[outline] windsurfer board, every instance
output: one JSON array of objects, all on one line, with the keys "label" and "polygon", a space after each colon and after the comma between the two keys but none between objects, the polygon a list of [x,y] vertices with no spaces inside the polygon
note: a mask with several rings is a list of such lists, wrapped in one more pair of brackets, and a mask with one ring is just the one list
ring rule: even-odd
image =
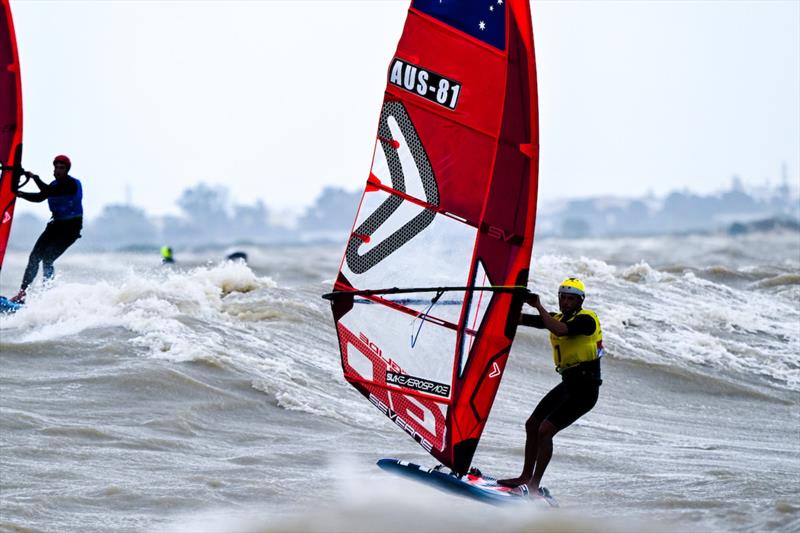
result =
[{"label": "windsurfer board", "polygon": [[494,505],[519,504],[528,502],[543,501],[553,507],[558,507],[558,502],[546,488],[542,488],[542,495],[530,495],[525,491],[519,491],[511,488],[498,485],[495,478],[483,475],[478,469],[471,469],[469,473],[460,477],[451,472],[447,472],[444,468],[435,468],[429,469],[412,463],[390,458],[386,458],[378,460],[377,465],[384,470],[422,482],[443,491],[463,496]]},{"label": "windsurfer board", "polygon": [[3,296],[0,296],[0,314],[9,314],[14,313],[19,310],[23,305],[15,302],[14,302]]}]

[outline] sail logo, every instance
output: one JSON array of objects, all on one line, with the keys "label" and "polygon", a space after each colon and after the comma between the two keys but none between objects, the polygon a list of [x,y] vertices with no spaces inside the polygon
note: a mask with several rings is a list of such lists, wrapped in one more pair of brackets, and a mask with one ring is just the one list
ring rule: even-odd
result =
[{"label": "sail logo", "polygon": [[359,333],[359,340],[365,344],[373,353],[382,358],[382,351],[378,345],[371,341],[369,339],[364,333]]},{"label": "sail logo", "polygon": [[425,438],[421,434],[415,430],[413,426],[404,420],[394,411],[378,398],[371,393],[369,396],[369,401],[374,405],[399,427],[421,445],[429,454],[433,449],[433,445]]},{"label": "sail logo", "polygon": [[450,385],[439,383],[421,378],[404,374],[400,374],[390,371],[386,371],[386,380],[387,384],[392,384],[418,391],[442,397],[449,397],[450,391]]},{"label": "sail logo", "polygon": [[524,238],[523,236],[486,223],[481,224],[481,231],[487,234],[491,237],[513,245],[521,246],[524,242]]},{"label": "sail logo", "polygon": [[456,108],[461,87],[461,83],[397,58],[392,62],[389,72],[389,83],[400,88],[418,95],[430,101],[452,110]]}]

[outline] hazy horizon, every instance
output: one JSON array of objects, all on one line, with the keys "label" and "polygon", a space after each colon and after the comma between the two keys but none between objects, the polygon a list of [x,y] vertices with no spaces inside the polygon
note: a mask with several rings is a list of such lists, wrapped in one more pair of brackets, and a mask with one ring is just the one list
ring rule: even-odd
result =
[{"label": "hazy horizon", "polygon": [[[95,2],[83,0],[11,1],[19,48],[23,82],[25,167],[49,177],[53,155],[65,152],[73,158],[73,174],[84,181],[87,216],[96,216],[105,205],[128,201],[159,214],[170,213],[181,191],[199,182],[229,186],[234,202],[245,203],[260,199],[272,210],[298,210],[311,205],[325,185],[361,190],[368,174],[386,72],[406,17],[409,1],[135,2]],[[800,159],[800,2],[692,2],[532,1],[540,95],[541,159],[540,200],[622,194],[641,195],[691,187],[701,194],[724,189],[736,173],[748,186],[779,182],[783,163],[796,183]],[[37,212],[38,207],[20,201],[19,212]]]},{"label": "hazy horizon", "polygon": [[[79,249],[101,251],[152,248],[166,243],[179,247],[197,247],[311,242],[344,240],[352,225],[362,192],[334,187],[327,188],[305,211],[279,212],[270,210],[260,199],[248,205],[233,201],[227,188],[203,185],[185,190],[178,201],[179,215],[161,215],[150,212],[145,207],[131,204],[108,204],[99,215],[85,218]],[[558,236],[571,238],[623,236],[641,236],[717,232],[726,232],[732,235],[777,230],[800,231],[800,198],[797,191],[788,191],[788,182],[778,187],[749,190],[739,181],[733,179],[730,188],[718,194],[701,195],[685,190],[671,192],[665,196],[565,198],[539,205],[536,223],[537,238]],[[12,228],[9,249],[28,250],[42,231],[48,211],[44,209],[35,214],[28,212],[18,214]]]},{"label": "hazy horizon", "polygon": [[[639,195],[629,194],[602,194],[571,197],[567,196],[548,198],[539,197],[539,210],[548,210],[548,204],[560,205],[570,201],[607,199],[611,200],[630,201],[650,199],[657,202],[666,199],[669,195],[677,193],[702,197],[715,197],[740,188],[743,192],[756,198],[763,193],[775,193],[779,187],[785,185],[789,188],[791,200],[800,201],[800,182],[790,180],[768,179],[761,183],[749,183],[742,180],[737,182],[738,175],[732,175],[728,184],[715,191],[703,193],[688,187],[665,191],[662,195],[649,191]],[[292,222],[311,209],[327,188],[333,188],[359,197],[364,190],[357,188],[348,190],[338,185],[324,185],[314,197],[310,197],[309,202],[304,205],[276,207],[266,206],[270,213],[270,222],[276,222],[275,217],[287,216]],[[144,205],[127,199],[117,202],[110,202],[101,206],[96,214],[87,215],[86,219],[93,219],[101,215],[106,207],[122,206],[140,209],[149,216],[157,219],[182,216],[177,197],[175,202],[167,212],[155,212]],[[16,214],[30,214],[44,220],[51,216],[46,203],[33,203],[21,200],[16,203]],[[263,201],[257,198],[250,202],[228,201],[228,208],[232,209],[238,206],[251,206]],[[182,192],[200,186],[228,188],[224,183],[211,183],[201,182],[190,186]],[[25,189],[34,190],[34,185],[27,185]],[[353,210],[358,206],[354,201]],[[19,209],[23,206],[27,209]]]}]

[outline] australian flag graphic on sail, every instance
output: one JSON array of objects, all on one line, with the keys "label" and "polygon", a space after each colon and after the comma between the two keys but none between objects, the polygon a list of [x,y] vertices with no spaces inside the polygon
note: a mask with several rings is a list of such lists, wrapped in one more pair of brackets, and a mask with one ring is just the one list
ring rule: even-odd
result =
[{"label": "australian flag graphic on sail", "polygon": [[505,49],[505,0],[414,0],[412,4],[414,8],[451,26],[501,50]]}]

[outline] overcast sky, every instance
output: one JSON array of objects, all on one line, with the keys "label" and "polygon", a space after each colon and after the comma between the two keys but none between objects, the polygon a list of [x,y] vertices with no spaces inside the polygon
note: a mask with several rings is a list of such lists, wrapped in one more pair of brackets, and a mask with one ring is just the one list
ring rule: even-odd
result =
[{"label": "overcast sky", "polygon": [[[300,208],[311,204],[326,184],[361,191],[369,171],[387,67],[395,49],[409,4],[407,0],[171,1],[129,1],[12,0],[23,76],[25,167],[49,176],[53,155],[66,152],[73,160],[73,174],[84,181],[86,215],[96,216],[105,204],[131,201],[153,214],[175,213],[179,192],[199,182],[227,185],[237,203],[265,202],[271,209]],[[747,184],[780,183],[783,162],[793,183],[797,182],[800,159],[800,11],[799,1],[532,1],[540,89],[541,139],[540,202],[580,196],[661,194],[680,188],[706,194],[728,188],[735,173]],[[19,201],[18,209],[46,216],[46,207]]]}]

